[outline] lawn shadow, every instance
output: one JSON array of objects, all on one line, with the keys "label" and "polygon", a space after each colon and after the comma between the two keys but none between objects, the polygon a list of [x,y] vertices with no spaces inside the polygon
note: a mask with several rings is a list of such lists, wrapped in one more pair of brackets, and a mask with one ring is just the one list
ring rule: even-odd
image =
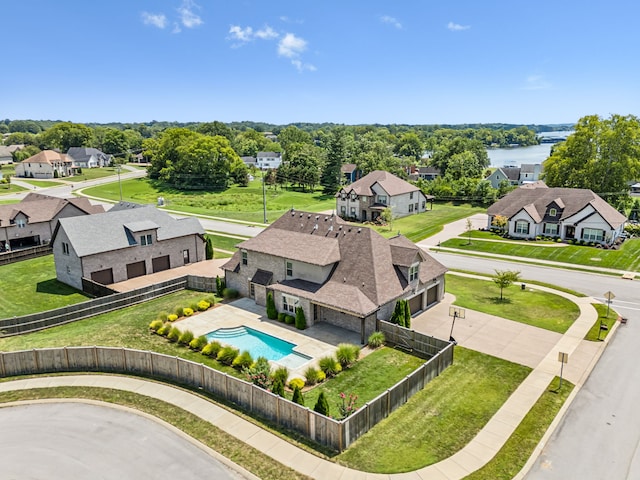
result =
[{"label": "lawn shadow", "polygon": [[501,299],[498,297],[484,297],[488,299],[486,300],[489,302],[496,305],[502,305],[511,304],[512,302],[510,298],[504,297]]},{"label": "lawn shadow", "polygon": [[54,278],[54,279],[45,280],[37,283],[36,291],[39,293],[43,293],[53,295],[57,295],[66,296],[75,294],[80,292],[76,289],[61,282]]}]

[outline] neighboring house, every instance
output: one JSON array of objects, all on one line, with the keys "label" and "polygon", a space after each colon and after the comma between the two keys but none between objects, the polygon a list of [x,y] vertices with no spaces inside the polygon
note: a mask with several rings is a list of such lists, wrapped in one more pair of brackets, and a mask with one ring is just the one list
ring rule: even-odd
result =
[{"label": "neighboring house", "polygon": [[256,165],[260,170],[273,169],[278,168],[282,162],[282,152],[258,152],[256,158]]},{"label": "neighboring house", "polygon": [[302,307],[308,325],[324,322],[360,333],[362,343],[375,328],[377,319],[388,320],[398,299],[408,299],[412,315],[439,302],[444,294],[446,268],[409,240],[399,235],[388,240],[370,228],[353,226],[336,216],[290,210],[256,236],[237,245],[239,249],[223,267],[227,287],[235,289],[242,295],[252,298],[260,305],[265,305],[268,292],[272,292],[278,311],[295,315],[296,307]]},{"label": "neighboring house", "polygon": [[17,204],[0,205],[0,252],[27,247],[35,246],[49,243],[59,219],[76,216],[81,216],[104,212],[103,207],[91,205],[88,199],[81,197],[77,198],[65,199],[33,193],[30,193]]},{"label": "neighboring house", "polygon": [[277,142],[277,138],[279,137],[272,132],[270,132],[266,131],[268,132],[263,132],[264,137],[274,142]]},{"label": "neighboring house", "polygon": [[574,239],[611,245],[623,232],[626,218],[591,190],[566,188],[549,188],[542,181],[517,188],[492,205],[488,210],[488,227],[491,228],[494,217],[500,215],[508,218],[508,234],[513,237],[531,239],[544,235],[560,238],[564,240]]},{"label": "neighboring house", "polygon": [[350,184],[358,180],[361,176],[362,171],[358,169],[356,164],[349,163],[341,165],[342,183],[346,184]]},{"label": "neighboring house", "polygon": [[15,175],[21,177],[26,177],[46,179],[56,178],[56,171],[58,177],[73,176],[73,162],[66,155],[52,150],[43,150],[37,154],[17,163],[15,167]]},{"label": "neighboring house", "polygon": [[631,195],[632,194],[640,194],[640,182],[635,182],[629,186]]},{"label": "neighboring house", "polygon": [[72,161],[74,167],[83,168],[96,168],[108,166],[111,163],[112,157],[95,148],[79,147],[72,147],[67,151],[67,155]]},{"label": "neighboring house", "polygon": [[61,219],[53,234],[52,242],[57,279],[78,289],[83,289],[82,279],[86,278],[101,284],[109,284],[205,260],[204,228],[195,217],[176,219],[150,205],[127,204],[121,202],[105,213],[83,217]]},{"label": "neighboring house", "polygon": [[12,153],[9,147],[7,146],[0,145],[0,165],[13,163],[13,158]]},{"label": "neighboring house", "polygon": [[253,167],[257,167],[257,161],[256,157],[250,156],[242,156],[241,159],[246,166],[250,168]]},{"label": "neighboring house", "polygon": [[342,187],[336,195],[336,210],[342,218],[355,219],[361,221],[375,221],[385,208],[390,207],[393,215],[396,218],[426,211],[427,197],[421,192],[419,188],[385,171],[377,170],[368,174],[350,185]]},{"label": "neighboring house", "polygon": [[504,180],[508,181],[511,186],[517,186],[538,181],[540,177],[541,169],[541,164],[522,164],[521,167],[507,166],[498,168],[486,178],[491,184],[493,188],[499,188],[500,183]]},{"label": "neighboring house", "polygon": [[417,177],[423,180],[429,181],[434,180],[440,176],[441,176],[441,172],[439,168],[431,166],[425,166],[421,167],[418,167],[417,172]]},{"label": "neighboring house", "polygon": [[12,144],[7,147],[12,154],[17,151],[19,151],[25,148],[25,144]]}]

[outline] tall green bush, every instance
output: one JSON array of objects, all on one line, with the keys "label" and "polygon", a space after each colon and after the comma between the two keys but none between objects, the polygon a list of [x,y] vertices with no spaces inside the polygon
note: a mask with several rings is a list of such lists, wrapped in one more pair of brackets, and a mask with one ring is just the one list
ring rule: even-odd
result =
[{"label": "tall green bush", "polygon": [[284,388],[284,383],[279,379],[274,379],[271,388],[272,393],[281,397],[285,397]]},{"label": "tall green bush", "polygon": [[368,338],[368,345],[369,347],[374,349],[378,348],[383,345],[385,341],[385,337],[383,332],[379,331],[376,331],[371,333]]},{"label": "tall green bush", "polygon": [[289,375],[289,369],[285,366],[280,366],[274,371],[272,375],[274,382],[276,381],[280,381],[281,382],[283,386],[287,384],[287,382]]},{"label": "tall green bush", "polygon": [[324,391],[321,391],[319,395],[316,403],[314,407],[314,411],[325,416],[329,416],[329,404]]},{"label": "tall green bush", "polygon": [[292,401],[303,406],[305,405],[303,396],[300,388],[296,385],[294,388],[293,392]]},{"label": "tall green bush", "polygon": [[338,374],[342,369],[341,365],[335,358],[331,356],[321,358],[318,362],[318,364],[321,370],[325,373],[326,377],[332,377]]},{"label": "tall green bush", "polygon": [[194,338],[194,334],[189,330],[185,330],[185,331],[181,333],[178,339],[178,343],[187,347]]},{"label": "tall green bush", "polygon": [[302,330],[306,329],[306,320],[303,308],[301,307],[297,307],[296,309],[295,324],[296,328]]},{"label": "tall green bush", "polygon": [[410,306],[408,300],[404,300],[404,326],[407,328],[411,328],[411,313]]},{"label": "tall green bush", "polygon": [[273,295],[273,292],[269,291],[267,294],[266,307],[267,317],[270,319],[274,320],[278,318],[278,314],[275,303]]},{"label": "tall green bush", "polygon": [[204,355],[216,358],[219,352],[222,348],[222,346],[219,342],[214,340],[203,347],[201,352]]},{"label": "tall green bush", "polygon": [[253,363],[253,359],[249,351],[244,350],[233,360],[232,364],[233,368],[241,370],[250,367]]},{"label": "tall green bush", "polygon": [[220,276],[216,276],[216,293],[221,296],[223,295],[223,292],[226,287],[226,283],[224,279],[219,277]]},{"label": "tall green bush", "polygon": [[196,338],[195,338],[189,343],[189,347],[194,350],[201,351],[208,343],[208,341],[205,335],[202,335]]},{"label": "tall green bush", "polygon": [[218,353],[216,359],[221,363],[228,366],[231,366],[236,358],[239,354],[239,350],[235,348],[230,346],[226,346],[221,349]]},{"label": "tall green bush", "polygon": [[206,234],[205,255],[206,260],[210,260],[214,258],[214,255],[213,242],[210,236]]},{"label": "tall green bush", "polygon": [[167,336],[168,340],[171,342],[177,342],[179,339],[181,334],[180,330],[176,327],[171,327],[171,328]]},{"label": "tall green bush", "polygon": [[337,346],[335,355],[338,362],[339,362],[343,369],[348,367],[352,365],[359,357],[360,353],[360,349],[357,345],[346,343],[342,343]]}]

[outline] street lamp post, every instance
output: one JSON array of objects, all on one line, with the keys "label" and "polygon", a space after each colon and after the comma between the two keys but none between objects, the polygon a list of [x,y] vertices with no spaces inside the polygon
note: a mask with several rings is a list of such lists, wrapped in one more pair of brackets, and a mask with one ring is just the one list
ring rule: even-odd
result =
[{"label": "street lamp post", "polygon": [[116,169],[118,177],[119,189],[120,199],[120,201],[121,203],[123,198],[122,193],[122,188],[120,174],[121,169],[121,165],[120,164],[116,164]]}]

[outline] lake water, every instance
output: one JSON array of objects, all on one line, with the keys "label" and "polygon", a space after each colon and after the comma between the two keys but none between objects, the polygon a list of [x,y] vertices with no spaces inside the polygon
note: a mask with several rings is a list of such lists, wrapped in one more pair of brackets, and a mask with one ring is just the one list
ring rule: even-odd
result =
[{"label": "lake water", "polygon": [[[499,148],[491,148],[487,149],[491,167],[503,167],[507,165],[519,167],[523,164],[540,164],[550,156],[550,152],[553,145],[552,143],[543,143],[539,145],[521,147]],[[538,136],[564,136],[574,132],[541,132]]]}]

